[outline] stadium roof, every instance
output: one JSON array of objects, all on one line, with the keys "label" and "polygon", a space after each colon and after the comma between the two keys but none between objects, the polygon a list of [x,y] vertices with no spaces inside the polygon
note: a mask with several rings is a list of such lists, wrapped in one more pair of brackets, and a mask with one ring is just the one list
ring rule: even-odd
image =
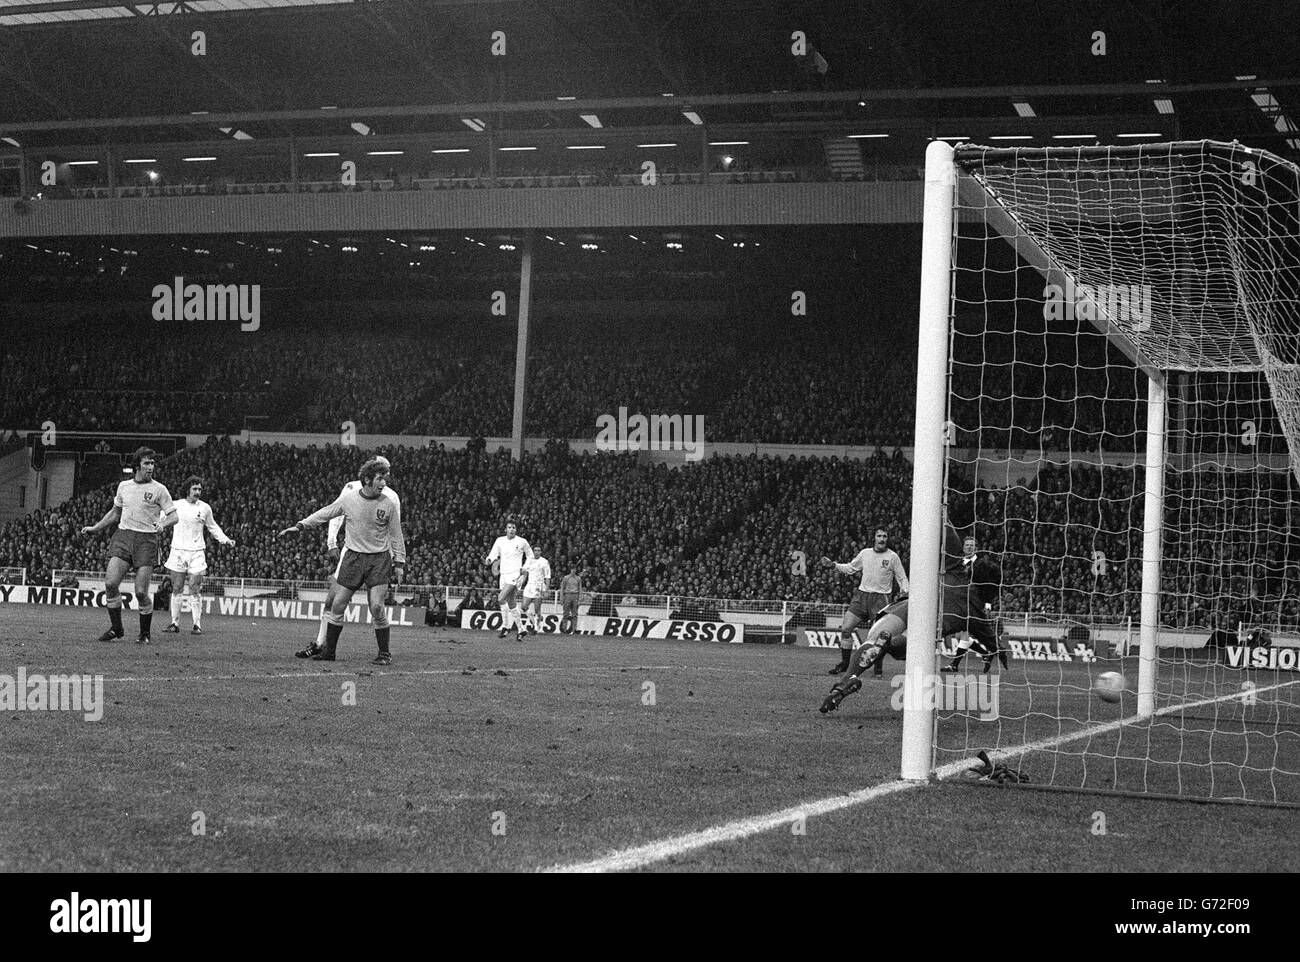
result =
[{"label": "stadium roof", "polygon": [[29,2],[25,0],[0,0],[0,27],[12,26],[80,22],[137,16],[164,15],[175,13],[216,13],[296,6],[315,6],[352,2],[352,0],[182,0],[160,3],[80,2]]},{"label": "stadium roof", "polygon": [[[210,137],[218,117],[256,137],[349,133],[357,121],[376,134],[484,128],[597,130],[726,124],[860,122],[864,133],[888,133],[890,124],[920,125],[929,136],[1053,136],[1154,132],[1182,138],[1238,139],[1294,157],[1300,92],[1293,51],[1300,48],[1300,23],[1291,0],[1249,0],[1239,4],[1122,2],[958,3],[941,0],[384,0],[197,0],[160,4],[0,0],[0,133],[23,145],[102,141],[134,127],[130,140]],[[982,130],[947,129],[984,118]],[[195,30],[204,32],[202,56],[195,53]],[[796,56],[796,30],[809,46]]]}]

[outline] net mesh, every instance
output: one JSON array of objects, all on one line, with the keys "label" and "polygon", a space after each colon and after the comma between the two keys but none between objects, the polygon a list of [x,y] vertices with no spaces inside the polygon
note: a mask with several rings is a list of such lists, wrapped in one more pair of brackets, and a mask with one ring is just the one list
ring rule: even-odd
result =
[{"label": "net mesh", "polygon": [[[1109,149],[962,149],[954,242],[946,512],[1002,565],[999,628],[1010,666],[999,676],[997,718],[959,710],[937,712],[936,764],[1019,745],[1019,765],[1039,785],[1208,799],[1300,805],[1300,494],[1295,471],[1300,461],[1300,170],[1274,157],[1235,145],[1196,143]],[[1163,381],[1167,393],[1156,716],[1135,721],[1144,510],[1147,397],[1152,376]],[[1128,683],[1119,703],[1104,702],[1092,691],[1097,675],[1120,672]]]}]

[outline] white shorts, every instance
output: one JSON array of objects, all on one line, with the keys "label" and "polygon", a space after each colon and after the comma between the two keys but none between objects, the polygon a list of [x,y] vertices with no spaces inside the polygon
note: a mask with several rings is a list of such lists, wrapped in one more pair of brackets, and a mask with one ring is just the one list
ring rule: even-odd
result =
[{"label": "white shorts", "polygon": [[186,550],[173,547],[165,564],[166,568],[171,571],[176,571],[194,575],[201,575],[205,573],[207,568],[204,550]]},{"label": "white shorts", "polygon": [[540,590],[535,590],[530,593],[529,589],[532,586],[526,586],[523,592],[523,598],[527,601],[537,600],[540,596]]},{"label": "white shorts", "polygon": [[513,588],[518,590],[518,581],[522,574],[522,571],[511,577],[501,576],[499,580],[499,591],[508,588]]}]

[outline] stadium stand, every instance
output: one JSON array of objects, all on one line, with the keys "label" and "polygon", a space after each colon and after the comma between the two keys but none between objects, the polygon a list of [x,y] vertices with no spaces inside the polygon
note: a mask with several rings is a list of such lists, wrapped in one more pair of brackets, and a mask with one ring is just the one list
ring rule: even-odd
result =
[{"label": "stadium stand", "polygon": [[[590,591],[846,603],[857,583],[816,565],[822,553],[844,561],[869,542],[874,527],[888,528],[896,551],[908,558],[911,465],[898,453],[857,460],[805,457],[720,456],[680,469],[642,463],[635,454],[577,454],[554,442],[544,451],[513,462],[507,454],[435,447],[386,449],[393,463],[393,487],[401,494],[409,548],[408,583],[491,588],[482,558],[508,516],[544,551],[556,572],[578,569]],[[1125,470],[1046,466],[1031,483],[967,491],[964,496],[1003,499],[1008,519],[1003,540],[981,544],[1003,559],[1005,611],[1083,615],[1118,623],[1139,612],[1140,537],[1128,527],[1142,499]],[[297,448],[214,439],[164,462],[160,478],[171,483],[192,473],[204,476],[216,517],[238,546],[211,552],[211,575],[319,582],[332,568],[322,536],[275,540],[275,531],[331,501],[360,463],[357,450],[339,446]],[[1300,527],[1294,490],[1273,500],[1270,523],[1289,533],[1271,545],[1268,569],[1245,573],[1233,561],[1246,546],[1229,537],[1204,545],[1170,544],[1172,556],[1192,559],[1166,571],[1163,617],[1170,624],[1197,628],[1262,618],[1285,627],[1300,626]],[[102,567],[107,536],[81,540],[76,530],[101,518],[110,503],[110,491],[101,490],[0,527],[0,566],[26,567],[36,582],[55,569],[94,570]],[[1098,531],[1108,534],[1109,574],[1098,579],[1087,560]],[[1255,579],[1250,611],[1223,611],[1211,599],[1252,596],[1247,579]],[[1204,524],[1231,532],[1229,520],[1206,517]],[[806,573],[798,573],[792,551],[806,554]]]}]

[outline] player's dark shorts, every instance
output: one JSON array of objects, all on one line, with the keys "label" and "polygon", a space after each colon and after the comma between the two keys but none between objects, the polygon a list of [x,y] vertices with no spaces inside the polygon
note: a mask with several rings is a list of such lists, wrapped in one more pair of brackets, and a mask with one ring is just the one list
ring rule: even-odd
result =
[{"label": "player's dark shorts", "polygon": [[888,595],[880,593],[862,591],[861,589],[855,589],[849,611],[857,616],[860,621],[869,623],[874,620],[889,603]]},{"label": "player's dark shorts", "polygon": [[580,595],[576,593],[564,593],[561,598],[563,613],[564,617],[577,617]]},{"label": "player's dark shorts", "polygon": [[967,612],[961,614],[945,611],[941,623],[940,634],[945,637],[964,632],[970,635],[984,652],[992,652],[998,649],[997,633],[987,618]]},{"label": "player's dark shorts", "polygon": [[108,551],[109,558],[119,558],[128,562],[132,568],[149,567],[156,566],[159,558],[160,534],[141,532],[118,528],[111,539]]},{"label": "player's dark shorts", "polygon": [[353,591],[361,589],[390,584],[392,580],[392,556],[390,552],[364,553],[344,548],[342,554],[336,579],[340,587]]}]

